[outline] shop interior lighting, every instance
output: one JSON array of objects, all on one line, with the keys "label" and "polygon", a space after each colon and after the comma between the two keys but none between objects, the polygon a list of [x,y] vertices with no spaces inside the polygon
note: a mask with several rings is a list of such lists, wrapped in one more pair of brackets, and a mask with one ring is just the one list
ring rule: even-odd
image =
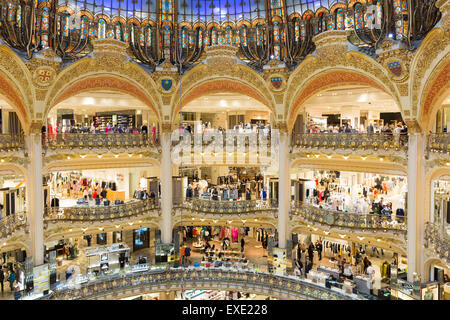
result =
[{"label": "shop interior lighting", "polygon": [[342,238],[345,238],[345,235],[340,234],[338,235]]},{"label": "shop interior lighting", "polygon": [[232,220],[229,220],[228,223],[231,224],[232,222]]},{"label": "shop interior lighting", "polygon": [[70,160],[71,159],[70,156],[67,156],[67,159]]},{"label": "shop interior lighting", "polygon": [[362,160],[366,160],[368,158],[363,156],[361,158]]},{"label": "shop interior lighting", "polygon": [[383,161],[383,158],[380,158],[380,161]]},{"label": "shop interior lighting", "polygon": [[316,154],[315,157],[318,158],[319,156],[319,154]]},{"label": "shop interior lighting", "polygon": [[203,219],[200,219],[202,222],[206,220],[202,218]]},{"label": "shop interior lighting", "polygon": [[133,225],[133,222],[128,222],[128,223],[130,226]]},{"label": "shop interior lighting", "polygon": [[140,154],[140,158],[142,158],[142,156],[144,155]]},{"label": "shop interior lighting", "polygon": [[219,221],[217,220],[213,220],[214,223],[217,223]]},{"label": "shop interior lighting", "polygon": [[82,231],[84,232],[89,228],[82,228]]},{"label": "shop interior lighting", "polygon": [[328,231],[324,231],[324,234],[328,235],[330,233]]},{"label": "shop interior lighting", "polygon": [[330,159],[333,157],[331,155],[327,155],[327,158]]},{"label": "shop interior lighting", "polygon": [[117,158],[119,157],[119,154],[114,154],[114,157]]},{"label": "shop interior lighting", "polygon": [[1,161],[3,164],[5,160],[3,159],[1,159]]},{"label": "shop interior lighting", "polygon": [[116,228],[119,228],[121,226],[119,225],[115,225]]},{"label": "shop interior lighting", "polygon": [[358,239],[361,241],[364,240],[364,237],[359,237],[358,235]]},{"label": "shop interior lighting", "polygon": [[102,155],[97,155],[97,157],[101,159],[102,157]]},{"label": "shop interior lighting", "polygon": [[257,219],[253,220],[256,222],[259,220]]},{"label": "shop interior lighting", "polygon": [[134,156],[130,153],[130,154],[127,155],[130,157]]},{"label": "shop interior lighting", "polygon": [[72,232],[72,229],[69,229],[69,232]]},{"label": "shop interior lighting", "polygon": [[[448,162],[445,163],[447,164],[445,165],[450,166],[450,163]],[[3,163],[3,158],[2,161]]]},{"label": "shop interior lighting", "polygon": [[343,156],[343,157],[346,161],[348,158],[348,156]]},{"label": "shop interior lighting", "polygon": [[84,159],[86,156],[87,155],[80,155],[80,157]]},{"label": "shop interior lighting", "polygon": [[247,220],[243,220],[241,221],[245,224]]},{"label": "shop interior lighting", "polygon": [[313,230],[316,231],[319,229],[315,227],[314,228],[313,226]]}]

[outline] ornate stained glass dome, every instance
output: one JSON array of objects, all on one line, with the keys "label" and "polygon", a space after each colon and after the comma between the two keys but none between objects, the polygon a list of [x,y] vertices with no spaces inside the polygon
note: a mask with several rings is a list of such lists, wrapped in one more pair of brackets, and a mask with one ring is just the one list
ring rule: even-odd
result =
[{"label": "ornate stained glass dome", "polygon": [[440,19],[440,13],[435,4],[436,0],[362,0],[338,1],[316,0],[49,0],[10,0],[1,2],[0,21],[0,37],[11,47],[24,52],[28,60],[34,53],[49,47],[64,59],[78,59],[91,51],[90,39],[115,39],[128,43],[131,56],[138,62],[154,68],[165,60],[185,70],[202,59],[205,47],[217,45],[236,46],[241,59],[257,70],[271,60],[280,60],[291,68],[295,67],[305,56],[314,51],[313,37],[323,32],[334,30],[349,30],[349,41],[371,56],[384,38],[404,43],[413,50],[415,41],[421,41]]}]

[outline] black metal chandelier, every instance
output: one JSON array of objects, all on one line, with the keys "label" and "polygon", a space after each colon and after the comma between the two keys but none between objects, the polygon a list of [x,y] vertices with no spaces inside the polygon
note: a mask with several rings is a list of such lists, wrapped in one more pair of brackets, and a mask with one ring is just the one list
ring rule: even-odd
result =
[{"label": "black metal chandelier", "polygon": [[185,71],[201,60],[206,46],[227,45],[238,47],[238,56],[258,71],[272,59],[283,61],[289,68],[293,68],[315,49],[312,39],[316,35],[329,30],[351,30],[349,41],[372,54],[385,38],[405,43],[408,49],[413,49],[415,42],[422,40],[439,20],[441,15],[435,4],[437,0],[366,0],[354,1],[300,0],[47,0],[2,0],[0,7],[0,36],[7,45],[25,54],[25,58],[29,59],[37,52],[50,47],[64,60],[73,60],[83,57],[92,50],[90,39],[115,39],[129,43],[129,54],[138,62],[149,66],[152,70],[164,61],[168,61]]}]

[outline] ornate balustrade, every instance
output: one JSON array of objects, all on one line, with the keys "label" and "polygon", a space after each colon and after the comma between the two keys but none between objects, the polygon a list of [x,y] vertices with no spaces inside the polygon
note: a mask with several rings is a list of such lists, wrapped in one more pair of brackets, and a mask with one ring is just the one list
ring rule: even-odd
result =
[{"label": "ornate balustrade", "polygon": [[57,134],[49,135],[46,141],[46,148],[51,150],[66,149],[101,149],[105,148],[108,149],[119,148],[117,149],[126,148],[139,148],[150,147],[158,145],[158,138],[153,139],[151,135],[126,133],[121,134],[117,133],[106,134],[76,133],[59,133]]},{"label": "ornate balustrade", "polygon": [[197,268],[193,269],[177,268],[166,268],[126,274],[119,274],[105,278],[86,282],[73,287],[62,285],[58,286],[48,299],[63,300],[102,299],[116,299],[124,296],[136,294],[135,292],[153,292],[175,290],[180,290],[182,285],[184,289],[210,289],[239,290],[273,296],[288,299],[355,300],[363,300],[362,296],[348,295],[335,291],[292,277],[277,276],[272,274],[243,270],[235,271],[223,268]]},{"label": "ornate balustrade", "polygon": [[44,218],[47,221],[51,221],[55,222],[60,221],[86,221],[105,220],[123,218],[148,214],[151,210],[156,216],[160,216],[159,207],[159,203],[160,202],[148,199],[146,200],[140,200],[118,205],[104,206],[102,205],[90,207],[77,206],[73,207],[58,207],[46,208]]},{"label": "ornate balustrade", "polygon": [[374,214],[361,214],[328,210],[301,202],[293,202],[291,209],[291,217],[300,216],[302,219],[312,223],[318,223],[329,226],[350,228],[351,229],[373,230],[394,231],[398,231],[406,233],[407,228],[406,217],[396,217]]},{"label": "ornate balustrade", "polygon": [[26,227],[27,221],[27,217],[26,212],[18,212],[11,215],[3,217],[0,221],[0,238],[4,239],[5,238],[12,235],[15,231],[24,227]]},{"label": "ornate balustrade", "polygon": [[179,205],[179,207],[202,213],[223,214],[248,214],[277,209],[277,204],[276,200],[269,201],[257,200],[225,201],[205,200],[195,198],[188,200]]},{"label": "ornate balustrade", "polygon": [[439,226],[434,224],[428,221],[425,225],[424,238],[425,242],[424,243],[425,248],[433,249],[435,254],[441,259],[445,261],[448,264],[450,264],[450,259],[449,255],[450,249],[450,241],[447,235],[442,233]]},{"label": "ornate balustrade", "polygon": [[175,132],[173,140],[173,145],[178,144],[181,140],[185,145],[190,144],[191,146],[198,145],[206,146],[209,145],[215,145],[224,147],[229,146],[246,147],[255,148],[264,145],[270,150],[271,142],[272,137],[270,133],[265,134],[261,130],[246,132],[242,132],[231,130],[220,131],[212,128],[211,131],[206,131],[202,133],[187,133],[189,132],[181,133]]},{"label": "ornate balustrade", "polygon": [[365,133],[299,133],[292,136],[292,147],[324,149],[335,149],[362,150],[366,151],[370,150],[374,151],[383,150],[407,151],[408,137],[406,134],[397,135],[378,133],[371,134]]},{"label": "ornate balustrade", "polygon": [[22,135],[10,134],[0,134],[0,152],[16,151],[20,150],[24,148],[24,138]]},{"label": "ornate balustrade", "polygon": [[428,135],[428,141],[427,148],[429,152],[440,153],[442,153],[448,155],[450,154],[450,133],[434,133]]}]

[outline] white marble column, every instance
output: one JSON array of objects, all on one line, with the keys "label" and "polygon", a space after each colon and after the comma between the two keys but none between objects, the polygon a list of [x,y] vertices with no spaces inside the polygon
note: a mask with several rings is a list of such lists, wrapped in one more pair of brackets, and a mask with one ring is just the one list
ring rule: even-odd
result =
[{"label": "white marble column", "polygon": [[286,248],[286,241],[288,238],[288,227],[290,204],[290,186],[289,163],[289,141],[290,135],[286,132],[280,132],[278,156],[279,174],[278,203],[278,226],[277,226],[279,241],[279,248]]},{"label": "white marble column", "polygon": [[43,213],[44,209],[43,200],[43,189],[42,166],[42,140],[40,130],[40,128],[35,128],[30,135],[27,136],[27,141],[28,153],[30,161],[28,169],[27,194],[27,200],[26,198],[28,219],[30,227],[31,245],[31,256],[33,257],[34,265],[40,265],[44,263],[44,248],[43,225]]},{"label": "white marble column", "polygon": [[161,233],[161,239],[163,243],[172,243],[172,172],[171,149],[171,132],[162,132],[161,137],[161,168],[160,172],[161,194],[161,210],[162,214]]},{"label": "white marble column", "polygon": [[408,281],[413,281],[413,273],[420,274],[421,266],[421,259],[423,238],[425,205],[424,201],[425,187],[424,151],[426,140],[424,134],[417,130],[410,130],[411,126],[408,126],[409,133],[408,152],[408,171],[407,181],[408,185],[407,208],[407,251],[408,267],[407,277]]}]

